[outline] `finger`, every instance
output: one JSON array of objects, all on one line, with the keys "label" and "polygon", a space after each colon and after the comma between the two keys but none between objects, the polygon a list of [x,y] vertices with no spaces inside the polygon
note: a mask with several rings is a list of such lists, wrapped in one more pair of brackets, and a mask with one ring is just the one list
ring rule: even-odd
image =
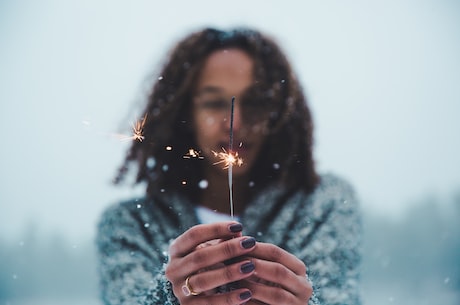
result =
[{"label": "finger", "polygon": [[252,299],[247,302],[243,304],[246,305],[269,305],[267,304],[262,302],[254,299],[254,300]]},{"label": "finger", "polygon": [[199,273],[189,276],[188,284],[193,287],[193,291],[199,293],[211,290],[215,288],[241,280],[250,276],[254,273],[255,267],[254,263],[248,260],[246,260],[239,263],[228,266]]},{"label": "finger", "polygon": [[[181,304],[196,305],[218,304],[229,305],[242,304],[250,300],[252,296],[251,290],[246,289],[239,289],[224,293],[218,294],[208,295],[188,296],[183,298],[179,298]],[[186,302],[182,301],[186,299]]]},{"label": "finger", "polygon": [[249,289],[252,293],[252,301],[261,302],[262,304],[293,305],[300,304],[304,305],[307,304],[309,297],[301,298],[294,295],[281,287],[271,286],[266,285],[258,283],[252,281],[248,281],[244,280],[243,286]]},{"label": "finger", "polygon": [[219,263],[221,263],[235,257],[241,256],[253,250],[256,246],[256,240],[252,237],[245,236],[228,240],[217,244],[195,250],[175,263],[174,269],[178,271],[185,276],[196,272],[201,269],[207,268]]},{"label": "finger", "polygon": [[193,251],[197,246],[205,242],[216,239],[227,239],[238,235],[242,230],[242,225],[236,222],[232,221],[230,222],[221,222],[210,224],[202,224],[194,226],[182,234],[170,245],[169,254],[172,257],[182,257]]},{"label": "finger", "polygon": [[251,257],[260,258],[260,259],[279,263],[285,266],[296,274],[298,275],[305,276],[307,269],[305,265],[302,261],[292,254],[281,248],[273,244],[265,243],[258,242],[256,248],[249,254]]},{"label": "finger", "polygon": [[311,286],[307,279],[306,275],[297,275],[291,270],[279,263],[257,259],[253,259],[254,263],[257,267],[256,276],[261,279],[266,281],[272,284],[277,284],[297,297],[301,299],[307,299],[311,290]]}]

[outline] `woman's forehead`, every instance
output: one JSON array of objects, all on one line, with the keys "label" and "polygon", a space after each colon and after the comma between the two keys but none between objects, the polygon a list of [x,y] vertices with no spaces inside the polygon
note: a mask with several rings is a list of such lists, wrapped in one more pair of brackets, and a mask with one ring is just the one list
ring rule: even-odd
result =
[{"label": "woman's forehead", "polygon": [[198,80],[196,84],[196,94],[209,93],[239,94],[253,83],[253,68],[254,64],[252,59],[245,52],[238,49],[231,49],[227,50],[219,50],[210,54],[206,60],[199,74]]}]

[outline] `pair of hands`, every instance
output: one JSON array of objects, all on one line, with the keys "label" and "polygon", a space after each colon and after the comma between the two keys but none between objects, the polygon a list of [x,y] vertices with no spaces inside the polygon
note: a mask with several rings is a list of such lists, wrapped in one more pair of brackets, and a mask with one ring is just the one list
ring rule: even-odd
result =
[{"label": "pair of hands", "polygon": [[[312,292],[312,288],[306,276],[306,267],[304,263],[293,255],[273,244],[255,242],[254,238],[242,235],[242,225],[235,222],[221,222],[217,223],[197,225],[191,228],[178,237],[169,247],[169,260],[166,270],[166,277],[171,282],[174,293],[182,305],[215,304],[226,304],[230,305],[239,304],[307,304]],[[229,292],[219,293],[217,288],[226,285],[231,288]]]}]

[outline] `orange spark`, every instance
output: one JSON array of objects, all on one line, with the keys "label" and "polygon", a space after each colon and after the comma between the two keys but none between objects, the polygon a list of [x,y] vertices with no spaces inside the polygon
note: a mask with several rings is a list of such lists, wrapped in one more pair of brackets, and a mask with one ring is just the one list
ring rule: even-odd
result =
[{"label": "orange spark", "polygon": [[123,141],[136,140],[140,142],[141,142],[145,139],[144,132],[144,126],[146,122],[147,114],[142,118],[144,119],[137,121],[136,122],[132,124],[132,135],[130,136],[125,135],[121,134],[114,135]]},{"label": "orange spark", "polygon": [[223,148],[222,147],[223,152],[218,152],[212,151],[212,152],[216,158],[217,157],[221,160],[214,163],[213,164],[215,165],[220,164],[224,164],[224,169],[228,169],[231,165],[236,165],[241,166],[243,163],[243,159],[239,157],[237,152],[233,153],[235,154],[230,153],[226,153],[228,152]]},{"label": "orange spark", "polygon": [[133,124],[133,133],[132,138],[133,140],[137,140],[140,142],[142,142],[145,138],[144,134],[143,136],[145,121],[146,123],[147,113],[142,120],[143,121],[138,121]]}]

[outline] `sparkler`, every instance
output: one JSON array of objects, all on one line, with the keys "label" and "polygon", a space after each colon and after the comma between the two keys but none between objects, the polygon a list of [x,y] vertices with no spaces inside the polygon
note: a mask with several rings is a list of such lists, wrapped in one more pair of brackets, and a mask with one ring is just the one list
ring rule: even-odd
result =
[{"label": "sparkler", "polygon": [[[228,179],[229,189],[230,203],[231,217],[233,220],[234,216],[233,197],[233,185],[232,176],[233,162],[230,162],[228,168]],[[233,126],[234,108],[234,104],[235,98],[233,95],[232,99],[231,104],[230,129],[229,140],[229,152],[232,153],[233,149]],[[231,161],[234,161],[234,158],[232,158]]]},{"label": "sparkler", "polygon": [[237,151],[236,153],[232,154],[228,152],[223,148],[222,147],[223,152],[218,152],[212,151],[215,157],[219,158],[220,160],[221,161],[214,162],[213,165],[221,164],[225,164],[224,165],[223,169],[229,169],[231,165],[236,165],[241,166],[243,163],[243,159],[239,157]]},{"label": "sparkler", "polygon": [[214,155],[220,159],[220,161],[214,163],[214,165],[219,164],[224,164],[224,169],[228,169],[228,180],[230,203],[230,210],[231,218],[234,218],[233,193],[233,179],[232,175],[233,165],[242,166],[243,162],[242,158],[238,157],[238,152],[233,153],[233,127],[234,107],[235,97],[232,97],[231,105],[230,124],[229,145],[229,149],[228,153],[224,148],[222,148],[223,152],[219,152],[212,151]]}]

